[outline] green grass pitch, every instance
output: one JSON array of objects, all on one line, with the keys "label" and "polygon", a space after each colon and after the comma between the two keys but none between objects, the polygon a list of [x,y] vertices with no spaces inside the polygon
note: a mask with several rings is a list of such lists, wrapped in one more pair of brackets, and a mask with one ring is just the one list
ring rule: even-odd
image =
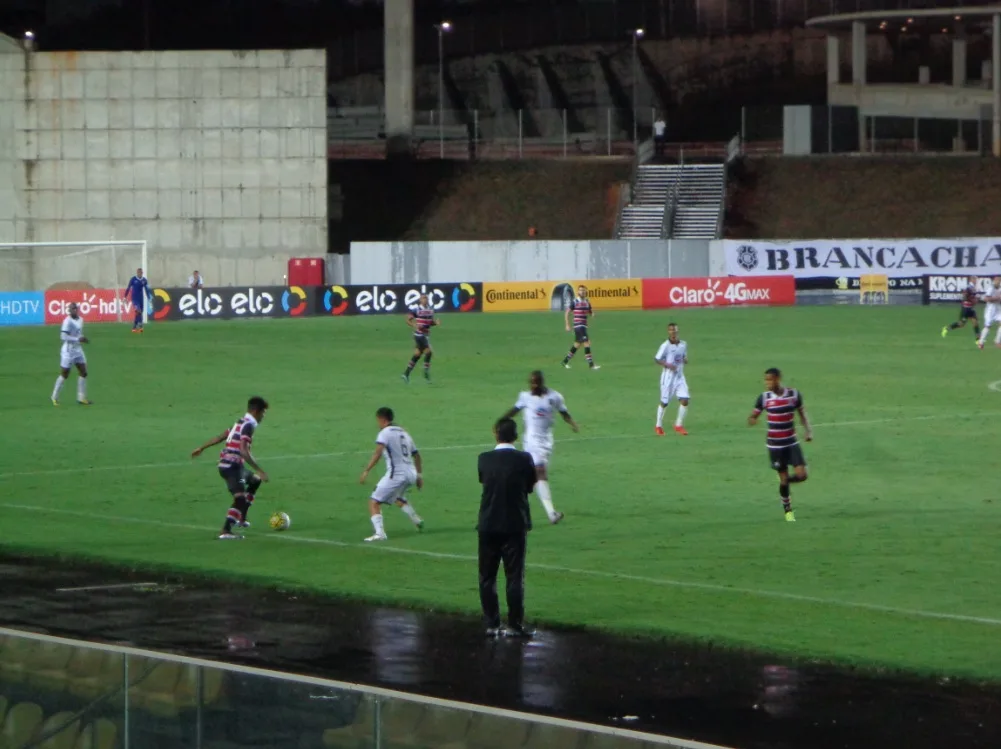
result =
[{"label": "green grass pitch", "polygon": [[[652,360],[670,318],[662,313],[597,313],[592,329],[599,372],[588,371],[581,355],[568,372],[557,366],[570,342],[559,315],[452,315],[435,332],[434,385],[399,380],[412,348],[402,317],[151,324],[144,336],[130,335],[127,325],[88,325],[92,408],[74,405],[75,381],[68,382],[58,409],[48,402],[58,363],[58,331],[55,327],[0,330],[0,402],[6,425],[0,459],[0,543],[8,548],[226,575],[335,594],[453,610],[477,612],[474,528],[478,504],[475,456],[491,444],[491,423],[513,404],[531,369],[542,367],[583,428],[577,436],[560,422],[550,475],[556,506],[568,515],[564,524],[549,527],[534,496],[535,529],[529,538],[528,609],[531,619],[639,633],[709,639],[801,656],[995,679],[1001,677],[1001,599],[997,452],[1001,394],[989,388],[1001,379],[1001,350],[977,351],[969,329],[938,336],[956,310],[945,308],[804,307],[784,309],[693,310],[673,314],[690,346],[688,437],[653,435],[659,372]],[[395,507],[386,511],[389,542],[373,548],[361,542],[371,532],[365,499],[381,468],[361,487],[357,483],[377,433],[374,410],[391,405],[424,452],[426,488],[411,496],[428,527],[419,535]],[[798,523],[785,523],[764,446],[764,424],[749,430],[745,422],[769,365],[783,368],[786,383],[800,388],[815,426],[815,442],[805,445],[812,478],[792,491]],[[253,445],[272,481],[259,492],[246,542],[214,541],[229,502],[211,452],[192,462],[189,451],[232,424],[250,394],[263,394],[273,405]],[[276,508],[292,515],[291,531],[270,532],[266,518]]]}]

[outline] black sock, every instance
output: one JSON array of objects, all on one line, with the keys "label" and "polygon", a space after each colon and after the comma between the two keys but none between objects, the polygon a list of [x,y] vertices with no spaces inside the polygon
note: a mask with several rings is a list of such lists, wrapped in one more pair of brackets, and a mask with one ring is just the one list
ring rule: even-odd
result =
[{"label": "black sock", "polygon": [[413,356],[410,361],[405,371],[406,376],[410,374],[410,373],[416,365],[420,358],[420,354]]},{"label": "black sock", "polygon": [[959,328],[961,323],[955,322],[949,326],[949,330],[954,330]]},{"label": "black sock", "polygon": [[224,533],[231,533],[234,524],[243,520],[246,518],[246,512],[249,506],[246,497],[242,496],[235,497],[232,505],[227,515],[223,530]]},{"label": "black sock", "polygon": [[981,330],[979,325],[974,326],[974,330],[975,338],[979,340],[980,332]]},{"label": "black sock", "polygon": [[788,481],[790,484],[803,482],[803,481],[807,480],[807,476],[800,477],[795,475],[788,477]]},{"label": "black sock", "polygon": [[429,370],[432,357],[432,353],[428,352],[424,357],[424,367],[425,371]]},{"label": "black sock", "polygon": [[780,484],[780,489],[779,491],[782,502],[784,512],[791,512],[791,506],[790,489],[788,484]]},{"label": "black sock", "polygon": [[563,361],[564,363],[568,363],[572,359],[576,352],[576,347],[571,347],[568,353],[565,357]]},{"label": "black sock", "polygon": [[585,355],[589,366],[593,368],[594,364],[593,359],[591,355],[591,349],[588,344],[585,348]]}]

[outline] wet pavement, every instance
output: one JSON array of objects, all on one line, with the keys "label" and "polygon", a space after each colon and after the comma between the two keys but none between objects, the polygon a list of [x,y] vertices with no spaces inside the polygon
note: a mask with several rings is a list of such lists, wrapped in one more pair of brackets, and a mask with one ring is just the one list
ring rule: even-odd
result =
[{"label": "wet pavement", "polygon": [[664,734],[740,748],[815,749],[1001,747],[1001,686],[856,673],[824,666],[782,664],[771,657],[701,645],[624,638],[580,630],[543,630],[532,642],[484,640],[477,620],[229,585],[183,577],[55,561],[0,557],[0,626],[151,649],[378,686],[415,693]]}]

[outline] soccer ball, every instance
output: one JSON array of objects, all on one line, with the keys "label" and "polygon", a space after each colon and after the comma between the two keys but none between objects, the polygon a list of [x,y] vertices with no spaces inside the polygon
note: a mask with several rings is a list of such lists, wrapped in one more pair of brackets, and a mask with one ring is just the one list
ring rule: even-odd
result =
[{"label": "soccer ball", "polygon": [[291,526],[291,520],[288,514],[284,512],[275,512],[270,518],[269,524],[272,529],[278,531],[285,531]]}]

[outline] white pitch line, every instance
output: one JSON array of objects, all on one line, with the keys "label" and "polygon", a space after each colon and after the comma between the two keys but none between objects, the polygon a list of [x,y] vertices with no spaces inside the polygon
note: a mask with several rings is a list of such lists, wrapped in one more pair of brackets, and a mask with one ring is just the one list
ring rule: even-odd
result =
[{"label": "white pitch line", "polygon": [[79,592],[103,590],[128,589],[149,586],[158,586],[159,584],[155,582],[137,582],[135,583],[112,584],[102,585],[62,588],[57,588],[56,592]]},{"label": "white pitch line", "polygon": [[[1001,626],[1001,619],[914,609],[848,601],[759,589],[732,587],[717,584],[633,575],[629,574],[567,567],[542,563],[527,563],[529,569],[586,577],[628,581],[660,586],[741,595],[751,597],[801,602],[846,609],[870,611],[914,618],[953,621],[986,625],[994,627]],[[477,556],[401,548],[380,544],[374,545],[275,533],[256,537],[269,540],[315,544],[340,548],[369,549],[376,553],[391,553],[475,563]],[[210,533],[215,531],[206,526],[154,521],[148,519],[96,514],[86,512],[17,504],[0,503],[0,508],[71,516],[132,524],[151,525]]]},{"label": "white pitch line", "polygon": [[[203,466],[207,463],[198,463],[190,460],[153,463],[68,468],[0,473],[0,479],[96,472],[107,472],[167,468]],[[969,415],[943,414],[903,417],[890,417],[875,419],[814,424],[813,428],[823,428],[872,425],[901,422],[964,418],[973,418]],[[362,455],[369,455],[371,450],[350,450],[307,454],[295,454],[271,456],[261,456],[262,462],[332,458]],[[627,439],[640,439],[641,435],[631,434],[560,438],[558,444],[597,441],[613,441]],[[421,452],[483,449],[493,447],[495,443],[474,443],[457,445],[422,447]],[[981,413],[974,415],[978,418],[997,414]]]}]

